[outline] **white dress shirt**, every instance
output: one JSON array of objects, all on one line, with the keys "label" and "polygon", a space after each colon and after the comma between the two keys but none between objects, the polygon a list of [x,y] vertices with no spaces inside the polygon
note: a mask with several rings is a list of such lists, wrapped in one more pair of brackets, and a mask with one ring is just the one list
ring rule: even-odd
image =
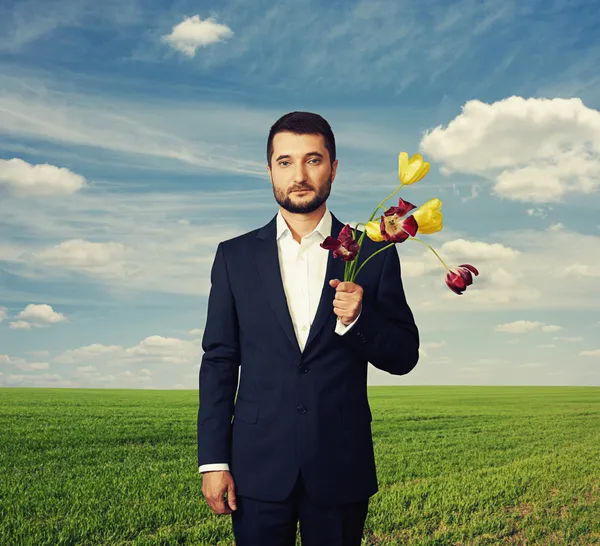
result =
[{"label": "white dress shirt", "polygon": [[[323,218],[312,232],[304,236],[299,243],[295,241],[287,223],[279,211],[277,215],[277,246],[282,280],[290,314],[298,342],[303,352],[307,340],[310,328],[316,312],[325,278],[329,252],[319,246],[327,236],[331,235],[332,219],[330,211],[326,208]],[[229,465],[225,463],[202,464],[199,468],[199,472],[222,470],[229,470]],[[355,323],[358,318],[347,326],[340,321],[336,321],[335,334],[344,335]]]}]

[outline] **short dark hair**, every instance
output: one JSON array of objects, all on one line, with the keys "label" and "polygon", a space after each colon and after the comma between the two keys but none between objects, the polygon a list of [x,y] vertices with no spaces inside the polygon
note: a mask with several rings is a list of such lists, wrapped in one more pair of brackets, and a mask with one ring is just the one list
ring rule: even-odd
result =
[{"label": "short dark hair", "polygon": [[324,137],[325,145],[330,157],[330,165],[336,160],[336,151],[335,138],[332,130],[328,122],[321,116],[315,113],[299,111],[295,111],[284,115],[275,122],[270,130],[267,143],[267,159],[269,167],[271,167],[271,157],[273,153],[273,139],[275,135],[280,132],[289,132],[297,134],[320,134]]}]

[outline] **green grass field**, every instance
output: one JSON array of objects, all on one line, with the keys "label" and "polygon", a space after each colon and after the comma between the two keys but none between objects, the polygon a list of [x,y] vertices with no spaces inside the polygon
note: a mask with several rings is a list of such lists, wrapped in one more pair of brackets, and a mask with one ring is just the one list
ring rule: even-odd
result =
[{"label": "green grass field", "polygon": [[[600,545],[600,387],[370,387],[374,439],[380,490],[371,500],[363,545]],[[215,516],[203,499],[196,463],[197,391],[29,389],[0,388],[0,545],[159,545],[184,544],[222,546],[234,544],[230,516]]]}]

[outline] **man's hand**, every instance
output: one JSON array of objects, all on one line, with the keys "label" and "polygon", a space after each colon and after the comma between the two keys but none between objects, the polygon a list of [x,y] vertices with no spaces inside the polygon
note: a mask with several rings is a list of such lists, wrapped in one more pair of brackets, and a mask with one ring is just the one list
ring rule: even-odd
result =
[{"label": "man's hand", "polygon": [[[209,471],[202,473],[202,492],[208,504],[215,514],[231,514],[233,510],[237,509],[235,493],[235,484],[232,476],[229,471]],[[227,500],[224,500],[225,493],[227,493]]]},{"label": "man's hand", "polygon": [[341,322],[346,326],[352,323],[358,316],[362,309],[363,288],[359,285],[353,282],[342,282],[337,279],[332,279],[329,282],[332,287],[336,288],[336,293],[333,304],[335,314],[341,317]]}]

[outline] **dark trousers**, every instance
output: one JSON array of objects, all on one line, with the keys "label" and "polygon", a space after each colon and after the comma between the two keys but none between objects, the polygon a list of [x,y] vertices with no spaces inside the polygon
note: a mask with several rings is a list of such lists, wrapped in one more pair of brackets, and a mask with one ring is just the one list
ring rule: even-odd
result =
[{"label": "dark trousers", "polygon": [[236,495],[237,509],[231,513],[232,523],[236,546],[295,546],[297,529],[299,521],[302,546],[360,546],[368,508],[369,498],[359,502],[329,506],[318,505],[311,500],[305,488],[301,473],[291,495],[284,502],[269,502]]}]

